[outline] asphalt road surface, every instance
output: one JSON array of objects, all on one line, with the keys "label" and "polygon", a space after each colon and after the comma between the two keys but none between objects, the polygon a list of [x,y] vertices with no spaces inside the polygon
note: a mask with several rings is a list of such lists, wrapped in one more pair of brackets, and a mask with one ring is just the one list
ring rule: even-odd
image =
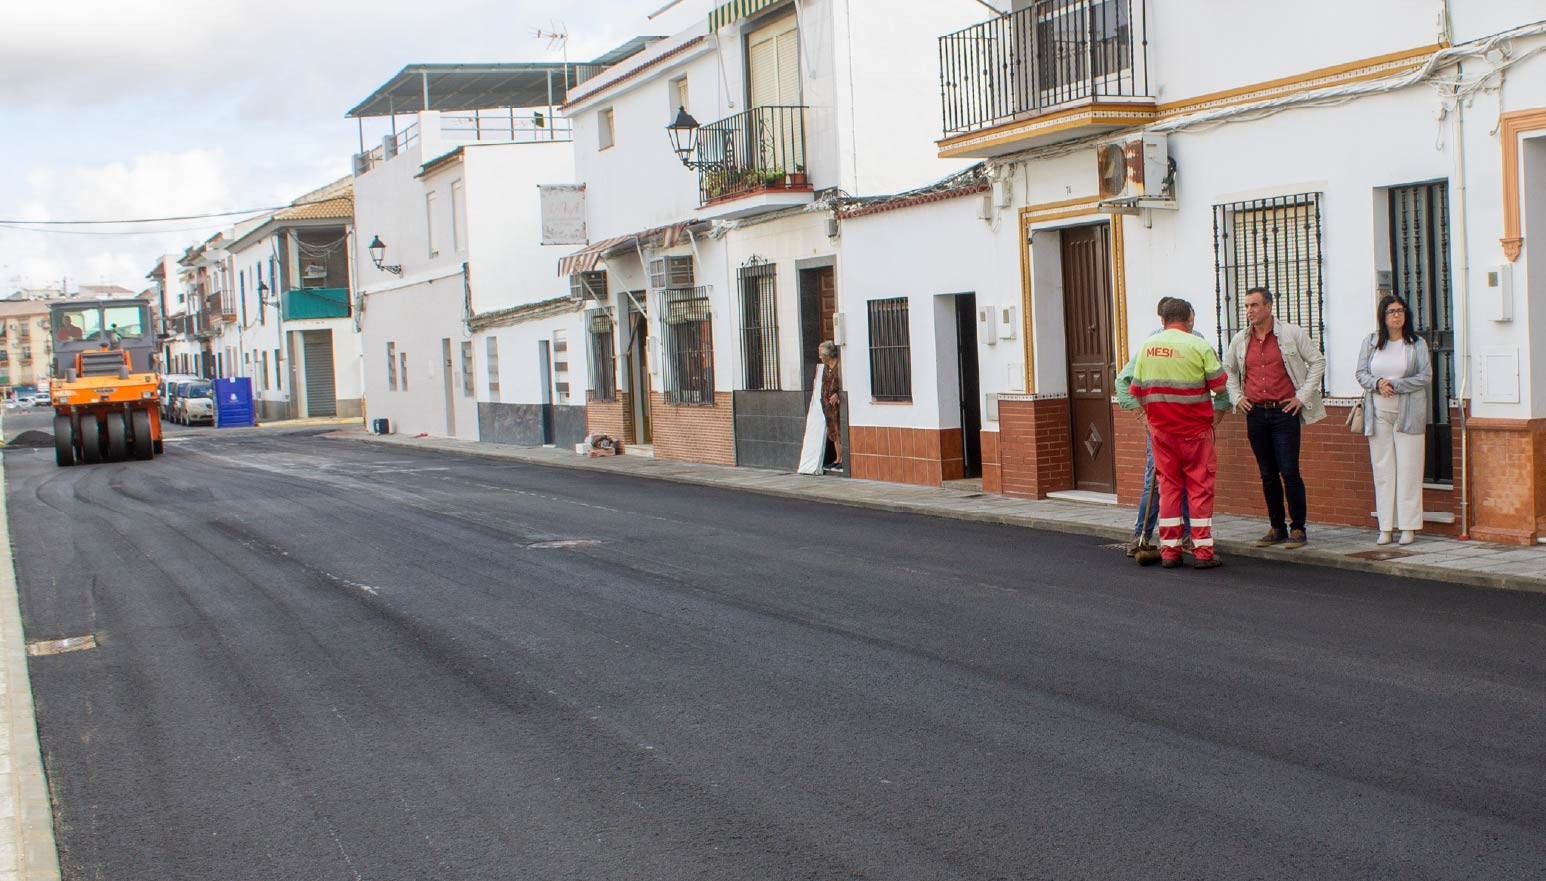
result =
[{"label": "asphalt road surface", "polygon": [[1141,570],[1095,539],[856,510],[651,481],[395,449],[293,431],[176,431],[156,461],[56,469],[50,449],[9,449],[3,461],[28,639],[95,635],[98,648],[30,659],[66,879],[555,879],[641,881],[699,879],[1546,879],[1546,598],[1239,560],[1213,572]]}]

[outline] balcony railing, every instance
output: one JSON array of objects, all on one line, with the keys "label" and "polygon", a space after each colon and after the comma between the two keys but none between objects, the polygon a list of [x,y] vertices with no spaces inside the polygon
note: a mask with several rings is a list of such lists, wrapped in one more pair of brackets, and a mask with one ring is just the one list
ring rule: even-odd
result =
[{"label": "balcony railing", "polygon": [[311,288],[285,291],[282,298],[282,320],[322,319],[347,317],[351,314],[350,309],[349,291],[345,288]]},{"label": "balcony railing", "polygon": [[807,109],[802,106],[759,106],[719,121],[701,126],[698,132],[697,161],[705,164],[700,172],[700,204],[705,204],[771,190],[810,190],[806,164],[805,119]]},{"label": "balcony railing", "polygon": [[1148,97],[1146,60],[1135,58],[1132,0],[1039,0],[1026,8],[939,38],[944,135],[948,137],[985,128],[1001,122],[1041,113],[1078,101],[1111,97]]},{"label": "balcony railing", "polygon": [[455,142],[493,141],[523,143],[572,140],[572,121],[561,116],[553,116],[541,111],[505,109],[442,112],[440,119],[440,133],[445,140]]}]

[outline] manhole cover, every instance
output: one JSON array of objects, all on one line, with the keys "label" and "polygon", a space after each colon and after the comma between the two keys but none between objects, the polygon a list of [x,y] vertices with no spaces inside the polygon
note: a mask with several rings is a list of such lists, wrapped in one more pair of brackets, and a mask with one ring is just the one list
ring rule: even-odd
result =
[{"label": "manhole cover", "polygon": [[598,540],[584,539],[571,539],[567,540],[554,540],[531,543],[526,547],[534,549],[553,549],[592,546],[601,544]]},{"label": "manhole cover", "polygon": [[51,655],[96,648],[97,644],[93,635],[87,635],[54,640],[38,641],[31,643],[27,646],[27,653],[32,656]]},{"label": "manhole cover", "polygon": [[1347,556],[1358,559],[1374,561],[1386,561],[1415,555],[1415,552],[1392,549],[1380,549],[1347,554]]}]

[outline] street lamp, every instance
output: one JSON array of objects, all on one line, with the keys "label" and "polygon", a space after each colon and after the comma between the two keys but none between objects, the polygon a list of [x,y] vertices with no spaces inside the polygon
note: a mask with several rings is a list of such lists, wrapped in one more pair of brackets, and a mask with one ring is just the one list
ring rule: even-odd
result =
[{"label": "street lamp", "polygon": [[278,305],[277,300],[271,300],[266,296],[271,292],[271,288],[261,278],[258,283],[257,290],[261,305]]},{"label": "street lamp", "polygon": [[696,149],[700,124],[680,105],[678,115],[667,128],[668,135],[671,141],[673,149],[684,166],[690,169],[702,171],[721,167],[726,163],[715,160],[704,161],[691,159]]},{"label": "street lamp", "polygon": [[386,246],[377,234],[368,247],[374,265],[379,270],[391,273],[400,277],[404,274],[401,265],[384,265]]}]

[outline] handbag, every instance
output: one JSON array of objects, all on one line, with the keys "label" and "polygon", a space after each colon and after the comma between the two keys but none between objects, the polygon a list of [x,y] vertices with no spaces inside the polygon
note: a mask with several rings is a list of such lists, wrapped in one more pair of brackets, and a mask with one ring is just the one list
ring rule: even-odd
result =
[{"label": "handbag", "polygon": [[1365,433],[1363,414],[1363,402],[1361,399],[1351,407],[1345,421],[1345,426],[1353,433],[1361,435]]}]

